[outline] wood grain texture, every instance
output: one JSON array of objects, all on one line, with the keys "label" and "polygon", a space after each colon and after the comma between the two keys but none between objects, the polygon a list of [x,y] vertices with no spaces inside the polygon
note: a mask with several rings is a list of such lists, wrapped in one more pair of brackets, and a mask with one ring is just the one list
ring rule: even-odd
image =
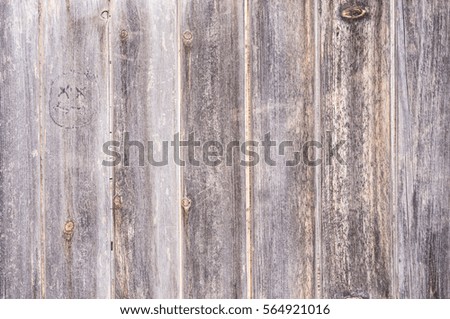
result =
[{"label": "wood grain texture", "polygon": [[397,72],[396,81],[398,93],[397,106],[397,155],[398,221],[399,297],[404,298],[449,298],[450,294],[450,198],[449,194],[450,178],[450,141],[449,137],[450,109],[449,105],[450,95],[450,40],[449,36],[450,22],[450,3],[443,1],[411,1],[399,0],[398,5]]},{"label": "wood grain texture", "polygon": [[[316,123],[314,105],[314,1],[250,1],[251,34],[251,101],[253,138],[261,143],[268,132],[277,145],[270,150],[270,157],[274,160],[273,167],[264,157],[264,148],[260,146],[260,163],[253,168],[253,207],[252,211],[253,237],[253,294],[255,298],[313,298],[315,293],[314,254],[314,241],[315,183],[314,174],[317,167],[309,166],[302,161],[302,148],[303,144],[314,139],[314,128]],[[293,143],[285,148],[285,155],[281,156],[279,146],[284,140]]]},{"label": "wood grain texture", "polygon": [[39,89],[37,71],[39,67],[38,58],[38,5],[33,1],[27,1],[18,6],[13,3],[5,1],[0,3],[0,19],[2,23],[0,30],[0,154],[0,298],[40,298],[42,289],[40,266],[42,254],[40,242],[40,227],[41,223],[40,208],[40,180],[38,103]]},{"label": "wood grain texture", "polygon": [[103,155],[101,146],[109,137],[107,81],[108,75],[108,47],[107,20],[101,17],[101,13],[108,8],[108,1],[99,0],[86,2],[74,1],[46,1],[42,3],[41,12],[44,21],[40,43],[41,72],[40,76],[43,98],[40,121],[41,131],[43,201],[42,208],[45,213],[45,234],[42,239],[45,244],[45,298],[105,298],[110,296],[110,231],[111,223],[109,176],[106,168],[102,166]]},{"label": "wood grain texture", "polygon": [[[18,5],[0,1],[0,243],[0,298],[450,298],[450,153],[448,125],[450,121],[450,3],[438,0],[355,1],[333,0],[190,0],[144,1],[97,0],[89,1],[27,0]],[[259,164],[246,168],[240,160],[256,158],[240,148],[245,139],[258,141]],[[192,138],[191,151],[183,145],[180,155],[171,143],[179,132],[183,141]],[[274,144],[267,159],[267,132]],[[121,162],[116,166],[107,166],[117,155]],[[186,165],[176,165],[178,154]]]},{"label": "wood grain texture", "polygon": [[388,298],[395,294],[392,290],[393,219],[390,204],[391,185],[390,166],[390,64],[389,60],[390,28],[390,7],[388,1],[363,1],[362,5],[368,12],[363,18],[350,20],[341,18],[342,1],[320,1],[319,13],[320,25],[320,105],[322,117],[322,141],[327,144],[331,136],[335,145],[341,140],[346,143],[338,150],[346,165],[339,164],[336,156],[330,157],[329,145],[325,145],[330,162],[322,164],[322,239],[322,275],[323,281],[322,294],[324,298]]},{"label": "wood grain texture", "polygon": [[[114,222],[115,296],[119,298],[179,298],[179,215],[180,209],[178,168],[173,161],[172,147],[170,143],[178,129],[179,117],[177,102],[177,64],[178,42],[176,21],[177,17],[177,1],[145,1],[113,1],[112,10],[112,80],[114,119],[114,140],[121,142],[122,163],[115,168],[114,179]],[[152,141],[154,160],[161,161],[165,152],[168,159],[168,165],[162,166],[149,165],[147,152],[141,167],[139,163],[138,147],[130,145],[129,164],[125,164],[124,139],[127,131],[131,141],[140,141],[150,153],[148,142]],[[167,153],[168,147],[172,152]]]},{"label": "wood grain texture", "polygon": [[[182,139],[187,139],[190,133],[194,133],[195,139],[201,142],[216,141],[224,145],[232,141],[242,141],[244,137],[244,28],[243,1],[222,1],[182,0],[181,5],[181,31],[182,41],[181,54],[182,124]],[[229,159],[233,160],[231,165],[225,165],[226,156],[222,156],[222,164],[217,166],[209,166],[203,161],[201,147],[196,147],[193,156],[202,163],[197,167],[192,161],[182,169],[183,195],[191,200],[191,206],[184,214],[183,263],[183,298],[240,298],[246,296],[245,217],[245,168],[240,166],[239,148],[234,148]],[[187,153],[183,152],[187,161]]]}]

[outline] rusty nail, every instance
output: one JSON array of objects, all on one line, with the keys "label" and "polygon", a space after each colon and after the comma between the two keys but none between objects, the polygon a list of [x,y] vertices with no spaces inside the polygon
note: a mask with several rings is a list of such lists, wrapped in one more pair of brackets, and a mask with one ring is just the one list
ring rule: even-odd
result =
[{"label": "rusty nail", "polygon": [[72,221],[67,221],[64,227],[64,232],[67,233],[72,233],[74,228],[74,222]]},{"label": "rusty nail", "polygon": [[346,19],[352,20],[359,19],[365,16],[367,12],[366,8],[363,7],[358,5],[354,5],[352,6],[346,7],[342,9],[341,14],[342,17]]}]

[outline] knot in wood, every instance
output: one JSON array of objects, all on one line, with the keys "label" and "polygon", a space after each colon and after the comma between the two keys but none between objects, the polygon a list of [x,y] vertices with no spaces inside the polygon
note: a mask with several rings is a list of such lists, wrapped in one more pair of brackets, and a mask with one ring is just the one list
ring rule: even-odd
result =
[{"label": "knot in wood", "polygon": [[181,205],[185,212],[187,212],[190,207],[192,202],[191,201],[189,198],[186,197],[181,200]]},{"label": "knot in wood", "polygon": [[70,241],[72,237],[74,229],[74,222],[71,220],[70,220],[66,222],[64,228],[64,236],[66,240]]},{"label": "knot in wood", "polygon": [[360,5],[353,5],[349,6],[346,6],[341,9],[341,17],[345,19],[352,20],[356,20],[364,17],[367,13],[367,9],[364,7]]},{"label": "knot in wood", "polygon": [[121,30],[120,33],[120,38],[123,40],[127,38],[128,36],[128,32],[125,30]]},{"label": "knot in wood", "polygon": [[67,221],[65,225],[64,230],[66,233],[70,233],[73,232],[74,226],[74,222],[72,221]]},{"label": "knot in wood", "polygon": [[183,32],[183,34],[182,39],[183,37],[183,42],[186,46],[190,46],[192,42],[193,39],[193,35],[191,31],[187,30]]}]

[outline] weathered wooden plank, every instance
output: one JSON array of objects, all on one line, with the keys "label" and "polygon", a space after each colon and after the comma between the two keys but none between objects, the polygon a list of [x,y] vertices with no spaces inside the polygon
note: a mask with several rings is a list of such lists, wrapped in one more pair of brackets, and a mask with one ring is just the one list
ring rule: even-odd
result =
[{"label": "weathered wooden plank", "polygon": [[[449,41],[450,5],[442,1],[397,0],[395,20],[389,1],[360,2],[366,13],[348,10],[342,18],[343,1],[288,0],[208,1],[197,0],[145,1],[97,0],[84,3],[77,1],[25,1],[20,7],[0,2],[0,149],[0,298],[86,298],[103,297],[136,298],[233,298],[248,297],[267,298],[352,297],[448,298],[450,253],[449,176]],[[233,165],[205,163],[205,150],[197,146],[192,155],[201,163],[177,167],[170,142],[181,126],[181,138],[186,140],[191,132],[199,142],[216,141],[223,146],[222,162],[233,158]],[[259,164],[249,169],[239,165],[243,156],[235,144],[230,156],[227,143],[251,138],[260,142]],[[105,166],[104,141],[118,140],[121,163],[115,167]],[[305,162],[303,144],[316,138],[320,132],[322,157],[310,144],[309,159],[321,158],[320,166]],[[142,143],[144,163],[140,167],[136,144],[126,156],[125,137]],[[267,132],[276,145],[270,153],[276,164],[266,163],[263,144]],[[342,164],[329,150],[345,140],[338,152],[346,163]],[[160,167],[148,162],[149,155],[155,162],[167,156],[168,164]],[[282,141],[290,141],[282,157],[279,146]],[[292,167],[285,164],[296,156],[300,162]],[[395,64],[391,63],[393,41],[395,35]],[[114,233],[114,252],[111,256],[111,229]],[[186,147],[181,154],[188,160]],[[388,28],[394,21],[396,30]]]},{"label": "weathered wooden plank", "polygon": [[43,103],[41,111],[41,134],[43,190],[42,208],[45,213],[45,234],[42,239],[45,243],[45,298],[104,298],[110,296],[110,253],[111,201],[108,170],[101,163],[105,156],[102,152],[102,144],[109,139],[108,102],[108,45],[107,18],[102,12],[108,8],[108,1],[100,0],[87,2],[75,1],[47,1],[42,3],[41,13],[44,20],[40,44],[42,71],[40,78],[43,96]]},{"label": "weathered wooden plank", "polygon": [[450,298],[450,198],[449,194],[450,178],[450,143],[448,126],[450,122],[450,48],[450,3],[446,1],[411,1],[399,0],[397,4],[397,26],[398,34],[397,43],[398,61],[396,78],[397,84],[397,147],[396,152],[397,162],[397,198],[398,227],[399,293],[401,298]]},{"label": "weathered wooden plank", "polygon": [[[253,204],[252,212],[253,236],[253,293],[255,298],[310,298],[315,296],[314,248],[315,206],[315,170],[319,168],[303,161],[302,148],[303,144],[314,139],[314,130],[316,123],[314,104],[314,1],[250,1],[251,37],[251,101],[253,137],[255,141],[264,142],[268,132],[275,143],[269,153],[273,163],[264,155],[264,147],[260,148],[260,163],[253,168]],[[285,156],[279,156],[283,144]]]},{"label": "weathered wooden plank", "polygon": [[40,228],[41,224],[40,197],[39,125],[38,116],[39,109],[38,60],[38,5],[33,1],[27,1],[18,6],[11,2],[0,2],[0,19],[2,23],[0,30],[0,160],[0,298],[42,298]]},{"label": "weathered wooden plank", "polygon": [[[245,169],[239,165],[240,155],[238,146],[229,153],[230,165],[226,165],[227,144],[232,141],[242,141],[244,137],[244,28],[243,1],[222,1],[182,0],[181,5],[181,83],[182,97],[181,132],[182,140],[187,140],[190,133],[202,144],[208,141],[216,141],[223,145],[223,156],[218,156],[222,161],[221,165],[208,164],[203,160],[201,147],[192,147],[194,158],[200,162],[198,166],[191,160],[182,169],[183,195],[192,202],[185,202],[183,233],[183,298],[238,298],[246,296],[245,213]],[[188,161],[188,152],[184,149],[184,159]],[[212,156],[210,162],[215,161],[218,157]],[[214,145],[209,150],[214,153]],[[215,151],[220,152],[216,145]]]},{"label": "weathered wooden plank", "polygon": [[[115,193],[114,204],[115,296],[119,298],[179,298],[180,275],[179,252],[179,227],[180,209],[178,168],[173,161],[172,147],[170,143],[178,129],[179,115],[177,103],[178,89],[177,67],[178,63],[177,10],[177,1],[112,1],[112,81],[114,116],[114,140],[121,142],[120,151],[123,160],[115,169],[114,177]],[[161,161],[165,154],[169,164],[159,166],[149,163],[149,153],[145,153],[143,165],[139,165],[138,147],[131,145],[128,158],[129,164],[125,163],[125,141],[127,131],[130,140],[140,142],[156,161]],[[149,148],[148,141],[153,141],[153,151]],[[170,155],[166,152],[170,147]]]},{"label": "weathered wooden plank", "polygon": [[[389,49],[390,41],[390,6],[388,1],[372,1],[352,9],[336,1],[320,1],[320,87],[322,123],[322,139],[325,143],[330,135],[333,139],[333,146],[338,145],[339,141],[346,141],[338,151],[346,165],[339,164],[337,156],[331,156],[329,145],[325,145],[330,161],[322,166],[322,255],[323,297],[383,298],[393,296],[392,269],[392,243],[393,220],[390,205],[390,75]],[[358,8],[366,11],[365,15]]]}]

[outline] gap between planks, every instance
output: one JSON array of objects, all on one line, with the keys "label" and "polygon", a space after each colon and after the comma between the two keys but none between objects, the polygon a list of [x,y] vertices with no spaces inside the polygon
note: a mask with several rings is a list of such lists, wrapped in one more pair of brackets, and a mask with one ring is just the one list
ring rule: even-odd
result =
[{"label": "gap between planks", "polygon": [[[251,13],[250,0],[245,0],[244,7],[244,57],[245,61],[244,65],[244,92],[245,96],[244,100],[245,106],[245,141],[249,141],[253,140],[252,120],[251,85],[251,30],[250,25]],[[253,235],[252,227],[253,207],[252,203],[253,199],[252,193],[253,177],[253,169],[249,164],[245,169],[245,187],[246,209],[246,246],[247,298],[252,300],[253,296]],[[250,159],[250,155],[245,155],[247,163]]]},{"label": "gap between planks", "polygon": [[[112,99],[113,95],[113,84],[112,49],[111,42],[112,44],[111,23],[111,13],[113,10],[113,6],[109,0],[108,2],[108,7],[102,12],[106,12],[106,23],[107,45],[107,69],[108,67],[107,76],[107,103],[109,127],[109,132],[110,140],[114,140],[114,115]],[[115,264],[114,241],[115,241],[114,234],[114,207],[115,185],[115,166],[113,166],[109,169],[110,193],[110,233],[109,237],[110,241],[110,297],[115,300]]]},{"label": "gap between planks", "polygon": [[[321,267],[322,262],[321,249],[322,245],[321,240],[321,229],[322,201],[321,184],[322,166],[320,165],[315,167],[314,180],[315,195],[314,230],[314,260],[315,288],[314,290],[315,298],[322,298],[322,286]],[[322,124],[321,118],[320,87],[321,82],[320,77],[320,25],[319,20],[320,16],[319,7],[319,0],[314,0],[314,82],[314,125],[314,139],[317,141],[321,141],[321,136],[322,132],[321,128]]]},{"label": "gap between planks", "polygon": [[[40,272],[41,296],[44,300],[46,297],[46,275],[45,271],[46,267],[45,261],[45,231],[46,227],[45,222],[45,216],[44,177],[44,165],[43,160],[45,152],[45,128],[43,127],[44,119],[43,121],[44,111],[44,93],[45,89],[42,77],[40,75],[39,80],[39,99],[38,103],[39,113],[39,148],[40,188],[40,241],[41,239],[40,248]],[[38,43],[39,75],[43,74],[44,45],[44,14],[41,1],[38,2],[38,21],[39,19]]]},{"label": "gap between planks", "polygon": [[[179,280],[179,298],[182,299],[184,295],[183,291],[184,289],[184,282],[183,261],[184,257],[183,253],[184,245],[184,224],[183,209],[181,203],[184,194],[183,171],[181,165],[177,165],[177,172],[179,184],[177,191],[178,193],[177,197],[179,205],[178,206],[178,237],[179,241],[178,245]],[[181,0],[177,0],[176,25],[177,49],[177,109],[178,119],[177,128],[181,139],[182,129],[181,125],[182,119],[182,92],[181,69],[181,55],[182,51],[181,36],[182,33],[181,28]]]},{"label": "gap between planks", "polygon": [[398,230],[397,215],[398,217],[397,200],[398,195],[397,192],[397,148],[398,144],[397,131],[397,120],[398,116],[397,111],[397,95],[396,72],[396,57],[397,53],[396,49],[397,37],[396,16],[397,0],[392,0],[390,3],[390,81],[390,152],[391,181],[390,206],[392,210],[391,221],[393,226],[392,231],[392,242],[394,243],[392,249],[392,257],[393,263],[391,269],[393,297],[395,298],[399,298],[399,284],[398,275],[399,271],[398,258]]}]

